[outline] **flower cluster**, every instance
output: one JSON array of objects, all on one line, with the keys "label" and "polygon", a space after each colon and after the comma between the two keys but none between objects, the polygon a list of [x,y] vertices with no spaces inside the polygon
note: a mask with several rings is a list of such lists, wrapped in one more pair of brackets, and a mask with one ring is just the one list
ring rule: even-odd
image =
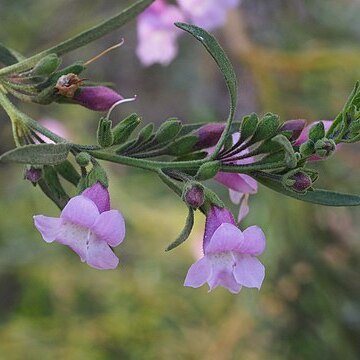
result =
[{"label": "flower cluster", "polygon": [[163,65],[168,65],[176,56],[178,51],[177,40],[181,33],[178,29],[174,27],[174,22],[182,22],[186,21],[208,30],[213,30],[221,26],[225,23],[227,12],[238,5],[241,0],[177,0],[177,5],[172,5],[163,0],[156,0],[152,5],[139,16],[137,25],[138,39],[137,54],[141,62],[145,66],[149,66],[155,63],[159,63]]}]

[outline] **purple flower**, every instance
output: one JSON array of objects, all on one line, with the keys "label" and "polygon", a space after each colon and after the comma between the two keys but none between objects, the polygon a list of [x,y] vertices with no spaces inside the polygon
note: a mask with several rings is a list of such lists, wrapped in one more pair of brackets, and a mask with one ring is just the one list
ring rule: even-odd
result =
[{"label": "purple flower", "polygon": [[292,134],[289,140],[294,141],[298,139],[306,125],[306,120],[301,119],[298,119],[294,120],[289,120],[285,122],[281,125],[280,131],[290,131],[293,133]]},{"label": "purple flower", "polygon": [[110,210],[110,200],[108,190],[98,182],[91,187],[85,190],[81,195],[73,197],[67,204],[61,213],[59,218],[48,217],[43,215],[38,215],[34,216],[34,222],[36,227],[40,232],[44,240],[49,243],[56,241],[64,245],[68,246],[80,256],[81,261],[85,262],[92,267],[98,269],[113,269],[117,267],[119,260],[110,247],[118,246],[124,239],[125,233],[125,225],[124,220],[120,212],[116,210]]},{"label": "purple flower", "polygon": [[177,54],[178,48],[177,43],[177,39],[181,32],[174,26],[175,22],[184,21],[183,15],[178,7],[173,5],[168,5],[164,0],[157,0],[138,17],[137,29],[138,37],[138,44],[136,52],[141,62],[144,66],[148,66],[158,62],[163,65],[167,65],[173,60]]},{"label": "purple flower", "polygon": [[198,140],[196,144],[196,149],[204,149],[209,148],[215,146],[217,142],[218,142],[225,127],[225,123],[209,123],[204,125],[197,129],[194,133],[198,138]]},{"label": "purple flower", "polygon": [[265,275],[265,269],[263,265],[256,257],[262,254],[265,249],[266,243],[265,235],[258,226],[251,226],[242,232],[236,225],[235,221],[229,209],[212,206],[207,216],[203,244],[204,256],[190,267],[185,280],[184,285],[196,288],[208,283],[210,291],[218,286],[223,286],[233,293],[237,293],[241,290],[242,286],[250,288],[256,288],[260,289]]},{"label": "purple flower", "polygon": [[226,20],[227,11],[232,8],[236,7],[239,3],[239,0],[221,0],[223,1],[215,0],[177,0],[179,5],[186,15],[195,25],[199,26],[208,30],[212,30],[223,25]]},{"label": "purple flower", "polygon": [[85,107],[92,110],[97,111],[107,111],[116,103],[124,99],[120,94],[109,88],[104,86],[82,86],[76,92],[72,99],[76,102]]}]

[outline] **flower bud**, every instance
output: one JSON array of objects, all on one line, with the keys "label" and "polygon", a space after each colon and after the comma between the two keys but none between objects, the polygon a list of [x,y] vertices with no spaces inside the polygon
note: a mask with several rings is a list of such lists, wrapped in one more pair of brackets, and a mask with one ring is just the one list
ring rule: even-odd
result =
[{"label": "flower bud", "polygon": [[72,99],[81,105],[89,109],[96,111],[107,111],[117,102],[123,99],[121,95],[109,88],[104,86],[81,86],[75,94]]},{"label": "flower bud", "polygon": [[336,146],[335,142],[331,139],[324,138],[320,140],[318,140],[315,144],[315,152],[319,157],[324,158],[328,157],[336,150]]},{"label": "flower bud", "polygon": [[49,75],[56,71],[59,66],[61,62],[61,59],[57,56],[58,55],[54,53],[46,56],[39,61],[34,67],[31,72],[31,75],[39,76],[44,75]]},{"label": "flower bud", "polygon": [[183,196],[184,201],[191,207],[195,209],[198,208],[204,204],[205,198],[203,187],[199,184],[189,184],[189,186],[185,188]]},{"label": "flower bud", "polygon": [[112,121],[104,117],[100,119],[98,126],[97,133],[97,137],[98,143],[101,147],[105,148],[110,146],[113,144],[114,140],[114,135],[112,129]]},{"label": "flower bud", "polygon": [[283,181],[283,185],[288,189],[295,192],[300,193],[306,193],[307,190],[312,187],[313,182],[310,175],[303,171],[297,169],[297,170],[292,171],[285,175]]},{"label": "flower bud", "polygon": [[83,167],[87,166],[90,162],[91,161],[91,157],[88,153],[84,152],[80,152],[80,153],[76,155],[76,161],[79,165]]},{"label": "flower bud", "polygon": [[280,131],[291,131],[291,136],[289,139],[291,142],[297,140],[300,135],[302,131],[305,127],[306,123],[306,121],[302,119],[298,119],[294,120],[290,120],[283,123],[280,128]]},{"label": "flower bud", "polygon": [[25,168],[24,174],[24,178],[25,180],[29,180],[34,186],[42,177],[42,169],[40,168],[36,168],[32,166]]},{"label": "flower bud", "polygon": [[195,135],[199,138],[196,144],[196,149],[203,149],[211,147],[216,145],[216,144],[220,138],[223,131],[225,127],[225,123],[210,123],[201,127],[195,131]]}]

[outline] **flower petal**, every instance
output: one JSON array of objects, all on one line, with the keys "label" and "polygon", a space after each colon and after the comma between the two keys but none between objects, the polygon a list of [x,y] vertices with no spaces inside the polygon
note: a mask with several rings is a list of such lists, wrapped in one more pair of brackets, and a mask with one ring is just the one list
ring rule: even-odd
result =
[{"label": "flower petal", "polygon": [[110,209],[110,196],[107,188],[103,186],[100,182],[96,183],[90,187],[84,190],[81,195],[86,197],[93,201],[96,205],[97,206],[100,213],[111,210]]},{"label": "flower petal", "polygon": [[41,234],[44,240],[49,243],[54,241],[59,233],[61,229],[62,220],[59,218],[49,217],[42,215],[37,215],[33,217],[35,226]]},{"label": "flower petal", "polygon": [[251,288],[256,288],[260,289],[265,276],[265,268],[263,264],[255,257],[248,255],[239,255],[235,255],[236,263],[233,273],[235,278],[237,282],[243,286]]},{"label": "flower petal", "polygon": [[100,214],[91,228],[91,231],[96,234],[98,238],[104,241],[108,244],[112,246],[116,246],[120,244],[124,240],[125,234],[125,223],[123,217],[119,211],[115,210],[109,210],[111,211],[106,211]]},{"label": "flower petal", "polygon": [[248,215],[249,211],[249,207],[248,202],[249,198],[249,194],[245,194],[245,195],[241,203],[238,216],[238,219],[237,219],[239,223]]},{"label": "flower petal", "polygon": [[99,215],[99,211],[95,203],[87,197],[81,195],[71,198],[63,210],[60,217],[68,222],[83,226],[88,228],[92,226],[96,219]]},{"label": "flower petal", "polygon": [[211,276],[208,280],[209,287],[209,291],[213,290],[218,286],[222,286],[226,288],[233,293],[238,293],[241,289],[241,284],[238,284],[233,274],[233,270],[235,263],[235,259],[232,253],[226,253],[228,254],[210,255],[208,257],[212,267],[212,272]]},{"label": "flower petal", "polygon": [[86,250],[89,236],[89,232],[88,228],[69,222],[63,221],[62,225],[61,230],[57,236],[56,241],[62,244],[70,247],[73,251],[77,253],[83,262],[86,260]]},{"label": "flower petal", "polygon": [[244,254],[247,254],[255,256],[261,255],[264,251],[266,246],[266,240],[265,235],[260,227],[255,225],[249,227],[243,231],[244,241],[238,249],[238,251]]},{"label": "flower petal", "polygon": [[237,250],[240,244],[244,242],[244,236],[240,229],[233,225],[228,223],[224,223],[220,225],[214,233],[205,249],[205,254],[229,252],[230,251]]},{"label": "flower petal", "polygon": [[192,265],[189,269],[186,278],[184,282],[184,286],[187,286],[197,288],[201,286],[206,283],[211,274],[211,267],[206,257],[205,256],[199,260]]},{"label": "flower petal", "polygon": [[242,197],[243,199],[244,194],[240,192],[235,191],[231,189],[229,189],[229,196],[232,203],[236,204],[240,204]]},{"label": "flower petal", "polygon": [[250,193],[252,194],[257,192],[257,182],[248,175],[233,173],[229,173],[219,172],[214,178],[214,179],[230,189],[238,192],[245,193]]},{"label": "flower petal", "polygon": [[87,253],[86,262],[92,267],[98,269],[112,269],[116,268],[119,262],[118,258],[111,249],[107,243],[96,238],[93,234],[90,238],[87,249]]}]

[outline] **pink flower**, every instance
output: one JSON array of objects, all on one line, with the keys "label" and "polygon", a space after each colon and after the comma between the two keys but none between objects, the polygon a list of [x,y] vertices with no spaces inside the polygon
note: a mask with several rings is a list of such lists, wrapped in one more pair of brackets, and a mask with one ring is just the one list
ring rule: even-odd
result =
[{"label": "pink flower", "polygon": [[266,243],[265,235],[258,226],[251,226],[242,232],[236,225],[234,218],[228,209],[212,206],[207,216],[203,242],[204,256],[190,267],[183,285],[196,288],[208,283],[210,291],[219,286],[223,286],[233,293],[237,293],[241,290],[242,286],[250,288],[256,288],[260,289],[265,275],[265,269],[263,265],[256,257],[262,254],[265,249]]},{"label": "pink flower", "polygon": [[85,190],[81,195],[73,197],[67,204],[61,213],[60,218],[49,217],[42,215],[38,215],[34,216],[34,222],[36,227],[40,232],[44,240],[49,243],[56,241],[64,245],[68,246],[80,256],[81,261],[85,262],[92,267],[98,269],[113,269],[117,267],[119,260],[110,247],[118,246],[123,240],[125,236],[125,225],[124,220],[120,212],[116,210],[110,210],[110,200],[108,190],[98,182],[91,187]]},{"label": "pink flower", "polygon": [[181,33],[174,25],[174,23],[184,21],[184,17],[178,7],[173,5],[167,5],[164,0],[157,0],[138,17],[137,29],[138,37],[138,44],[136,52],[141,62],[144,66],[148,66],[158,62],[163,65],[167,65],[173,60],[177,54],[178,49],[177,42],[177,38]]},{"label": "pink flower", "polygon": [[194,24],[207,30],[212,30],[223,25],[226,20],[227,11],[232,8],[236,7],[239,3],[239,0],[177,0],[179,5],[186,15]]},{"label": "pink flower", "polygon": [[85,107],[92,110],[97,111],[107,111],[116,103],[124,99],[120,94],[109,88],[104,86],[82,86],[76,92],[72,99],[76,102]]}]

